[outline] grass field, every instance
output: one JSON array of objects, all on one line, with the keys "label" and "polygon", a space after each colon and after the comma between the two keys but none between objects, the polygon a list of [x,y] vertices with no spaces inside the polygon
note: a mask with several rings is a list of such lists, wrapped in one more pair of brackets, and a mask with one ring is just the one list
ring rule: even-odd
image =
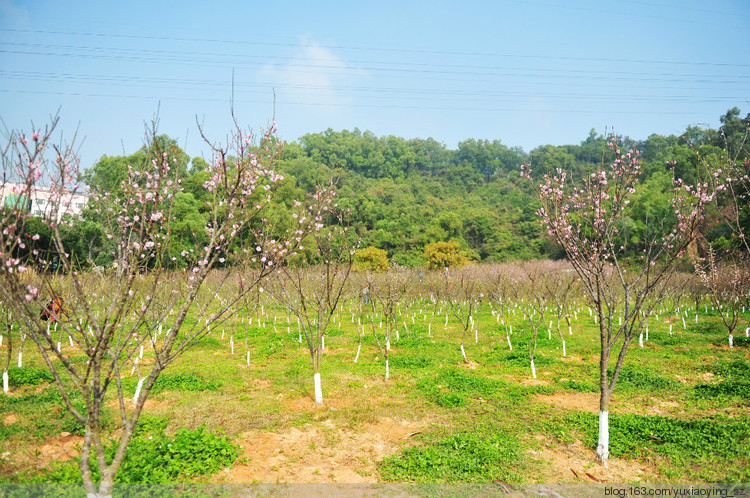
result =
[{"label": "grass field", "polygon": [[[358,322],[367,322],[352,303],[346,303],[327,333],[322,368],[324,407],[313,403],[313,378],[308,348],[298,342],[296,321],[271,305],[252,317],[252,326],[245,326],[242,312],[212,331],[163,374],[150,397],[118,480],[122,482],[476,482],[750,482],[750,356],[744,332],[738,335],[731,350],[717,314],[702,309],[696,324],[692,313],[683,330],[682,320],[663,312],[650,321],[650,336],[643,349],[632,344],[611,403],[610,467],[594,464],[598,405],[598,331],[584,306],[566,337],[567,359],[554,330],[549,340],[545,326],[540,332],[535,361],[538,379],[532,379],[526,347],[531,335],[520,313],[511,316],[513,351],[509,350],[504,331],[485,302],[474,315],[479,334],[467,338],[467,364],[460,352],[461,330],[457,320],[434,315],[433,303],[416,301],[404,313],[390,353],[390,381],[384,382],[385,366],[368,323],[357,364],[353,363],[359,339]],[[23,367],[10,370],[11,393],[0,398],[0,482],[79,482],[76,460],[82,428],[63,408],[60,397],[31,342],[26,341]],[[131,394],[136,390],[137,373],[122,379]],[[106,417],[117,416],[115,400],[111,399]],[[229,351],[232,332],[235,353]],[[742,332],[749,319],[743,316]],[[149,362],[148,349],[142,361]]]}]

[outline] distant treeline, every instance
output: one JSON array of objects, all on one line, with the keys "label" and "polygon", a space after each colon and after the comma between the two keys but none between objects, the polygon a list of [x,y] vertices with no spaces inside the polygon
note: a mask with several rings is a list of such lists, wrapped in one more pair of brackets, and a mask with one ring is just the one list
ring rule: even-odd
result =
[{"label": "distant treeline", "polygon": [[[347,219],[362,239],[362,247],[372,246],[385,250],[391,260],[404,265],[422,265],[424,246],[435,241],[457,241],[473,260],[499,262],[517,259],[558,258],[563,256],[559,247],[542,229],[535,214],[539,205],[527,181],[519,177],[520,165],[531,162],[535,176],[559,168],[578,178],[613,159],[605,144],[607,137],[592,131],[579,145],[542,145],[529,152],[492,140],[465,139],[454,151],[436,140],[390,136],[377,137],[370,132],[329,130],[304,136],[297,142],[286,143],[278,168],[285,177],[266,216],[277,220],[276,229],[282,229],[289,203],[313,192],[316,184],[334,179],[338,187],[339,205],[351,211]],[[739,108],[730,109],[722,118],[719,131],[690,126],[681,136],[652,135],[635,143],[641,153],[643,172],[632,217],[621,228],[630,254],[636,254],[647,233],[671,218],[666,192],[671,186],[672,171],[690,184],[704,178],[699,156],[736,154],[745,139],[750,122],[750,114],[742,118]],[[179,254],[205,242],[206,160],[188,157],[171,137],[158,137],[171,152],[183,179],[184,190],[176,199],[171,243],[175,266],[186,264]],[[113,257],[94,209],[86,209],[84,220],[67,229],[66,241],[80,263],[107,266]],[[128,156],[102,156],[87,173],[86,180],[93,191],[116,192],[130,165],[146,160],[148,151],[144,148]],[[727,243],[722,222],[708,226],[705,234],[708,242],[718,245]],[[40,244],[45,243],[46,232],[42,223],[30,228],[41,234]],[[745,224],[750,223],[750,208],[746,207]],[[738,160],[750,160],[741,154]]]}]

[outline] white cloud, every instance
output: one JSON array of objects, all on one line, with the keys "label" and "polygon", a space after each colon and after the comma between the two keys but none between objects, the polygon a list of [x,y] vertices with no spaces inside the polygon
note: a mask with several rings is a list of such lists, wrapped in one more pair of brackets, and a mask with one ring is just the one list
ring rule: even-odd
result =
[{"label": "white cloud", "polygon": [[302,39],[299,45],[295,48],[291,58],[281,63],[269,63],[259,73],[258,77],[260,82],[275,88],[281,104],[285,103],[310,106],[317,108],[345,108],[353,102],[350,92],[342,88],[352,86],[368,75],[365,71],[352,66],[343,59],[337,56],[329,49],[309,39]]}]

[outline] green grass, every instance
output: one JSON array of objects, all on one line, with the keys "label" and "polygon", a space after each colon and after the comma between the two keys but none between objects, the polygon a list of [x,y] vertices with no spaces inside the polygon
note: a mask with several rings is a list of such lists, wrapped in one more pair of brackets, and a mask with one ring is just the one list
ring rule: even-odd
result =
[{"label": "green grass", "polygon": [[[677,388],[678,382],[661,376],[654,373],[653,369],[649,369],[645,367],[637,365],[625,365],[622,368],[618,377],[616,390],[622,391],[659,391]],[[615,370],[611,366],[608,370],[608,377],[611,378]]]},{"label": "green grass", "polygon": [[[306,344],[297,343],[296,320],[292,319],[288,334],[285,314],[277,307],[266,304],[265,326],[246,327],[240,320],[249,318],[241,312],[200,340],[160,376],[149,397],[156,403],[143,413],[136,431],[131,461],[121,479],[168,481],[218,481],[222,477],[209,474],[232,464],[222,458],[233,453],[231,441],[252,431],[329,431],[331,426],[348,428],[352,435],[385,417],[415,425],[420,434],[408,439],[391,441],[400,449],[377,465],[376,478],[387,481],[442,482],[545,481],[544,463],[527,451],[541,444],[568,445],[579,439],[592,448],[597,434],[596,416],[554,405],[536,396],[565,392],[590,396],[598,392],[598,329],[583,307],[573,325],[573,335],[565,334],[568,358],[562,359],[561,343],[555,333],[550,340],[544,327],[539,335],[535,359],[538,379],[532,380],[526,345],[532,334],[520,313],[506,315],[506,321],[513,324],[513,351],[509,351],[503,327],[498,327],[485,302],[475,313],[479,342],[470,333],[464,346],[471,362],[464,363],[460,348],[462,329],[453,317],[444,327],[445,310],[434,317],[431,302],[412,305],[417,323],[406,317],[408,332],[399,318],[400,341],[392,337],[389,381],[384,382],[385,364],[365,316],[360,319],[366,326],[358,363],[353,362],[359,341],[356,310],[342,310],[328,336],[322,362],[324,408],[312,408],[313,384],[311,363]],[[670,337],[665,314],[649,323],[651,336],[642,349],[631,343],[613,398],[610,435],[612,456],[657,465],[659,474],[654,479],[722,482],[749,479],[747,450],[750,361],[746,347],[726,348],[726,335],[718,317],[700,313],[698,325],[691,318],[685,331],[677,323]],[[62,431],[80,434],[83,428],[62,407],[62,399],[37,352],[24,351],[25,368],[12,370],[12,396],[0,395],[0,413],[16,415],[18,422],[0,426],[0,453],[21,451],[31,454],[46,440],[58,438]],[[0,481],[73,481],[80,479],[74,461],[42,468],[29,464],[0,465]],[[129,375],[132,362],[122,369],[126,395],[132,396],[139,377]],[[106,436],[115,438],[113,421],[119,417],[116,409],[106,408]],[[190,452],[199,454],[205,446],[206,474],[200,474]],[[667,410],[671,417],[635,415],[654,408]],[[141,366],[153,360],[152,352],[145,351]],[[79,354],[73,362],[85,368],[85,357]],[[235,351],[232,355],[228,341],[234,330]],[[383,345],[384,337],[376,318],[375,327]],[[110,392],[105,403],[113,407],[114,396]],[[81,397],[74,394],[74,403],[81,407]],[[227,436],[213,436],[224,428]],[[430,319],[432,338],[426,335]],[[279,315],[275,332],[273,315]],[[665,409],[659,401],[670,401]]]},{"label": "green grass", "polygon": [[8,369],[8,382],[10,387],[31,386],[39,385],[43,383],[50,383],[55,380],[49,370],[45,368],[38,368],[30,367],[24,368],[12,367]]},{"label": "green grass", "polygon": [[[208,380],[196,374],[190,373],[178,373],[174,374],[164,373],[159,376],[154,384],[151,393],[156,394],[165,391],[216,391],[223,385],[219,380]],[[133,377],[122,379],[123,391],[128,395],[133,395],[136,389],[138,380]]]},{"label": "green grass", "polygon": [[517,438],[501,431],[493,431],[488,434],[480,432],[464,433],[456,433],[430,444],[420,447],[407,449],[401,454],[386,458],[379,466],[380,474],[384,481],[411,482],[491,482],[496,480],[510,482],[518,481],[522,477],[521,458],[521,444]]},{"label": "green grass", "polygon": [[[233,444],[224,436],[208,433],[202,426],[195,430],[181,429],[171,436],[158,432],[154,435],[146,436],[142,430],[131,439],[126,456],[116,477],[117,483],[167,483],[212,474],[232,464],[239,455],[239,447]],[[78,483],[82,482],[77,463],[71,462],[66,464],[59,464],[36,476],[30,476],[26,482],[49,482]],[[107,449],[108,461],[112,458],[116,449],[116,441],[112,441]],[[98,467],[91,470],[98,476]]]},{"label": "green grass", "polygon": [[[617,458],[643,458],[655,453],[668,458],[674,473],[688,479],[696,478],[710,482],[748,482],[750,478],[750,419],[746,418],[719,421],[705,420],[682,420],[668,417],[627,414],[620,415],[610,414],[610,456]],[[579,412],[571,417],[571,421],[584,433],[584,443],[590,447],[596,447],[598,434],[598,415]]]},{"label": "green grass", "polygon": [[721,399],[737,401],[741,404],[746,405],[750,404],[750,362],[741,360],[735,360],[730,362],[722,362],[714,364],[710,369],[711,372],[722,378],[719,382],[707,383],[703,383],[695,386],[694,390],[694,394],[697,398],[706,399]]}]

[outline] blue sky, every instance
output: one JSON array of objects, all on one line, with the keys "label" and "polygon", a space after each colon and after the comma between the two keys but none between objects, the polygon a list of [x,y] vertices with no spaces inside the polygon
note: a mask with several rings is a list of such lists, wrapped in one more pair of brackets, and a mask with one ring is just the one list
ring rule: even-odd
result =
[{"label": "blue sky", "polygon": [[496,140],[528,151],[539,145],[581,143],[592,128],[603,134],[608,129],[640,140],[653,133],[680,134],[689,125],[719,127],[719,116],[735,105],[750,113],[750,4],[747,0],[716,2],[677,0],[603,2],[586,0],[309,2],[280,0],[275,2],[67,1],[0,0],[0,114],[7,129],[41,125],[60,108],[60,129],[68,139],[77,134],[84,169],[103,155],[130,153],[142,144],[144,125],[159,110],[160,131],[176,138],[191,156],[208,154],[196,127],[196,116],[212,139],[221,140],[231,131],[230,102],[234,73],[234,108],[241,123],[256,130],[268,123],[275,112],[281,137],[290,140],[329,128],[370,130],[378,136],[431,137],[453,148],[467,138]]}]

